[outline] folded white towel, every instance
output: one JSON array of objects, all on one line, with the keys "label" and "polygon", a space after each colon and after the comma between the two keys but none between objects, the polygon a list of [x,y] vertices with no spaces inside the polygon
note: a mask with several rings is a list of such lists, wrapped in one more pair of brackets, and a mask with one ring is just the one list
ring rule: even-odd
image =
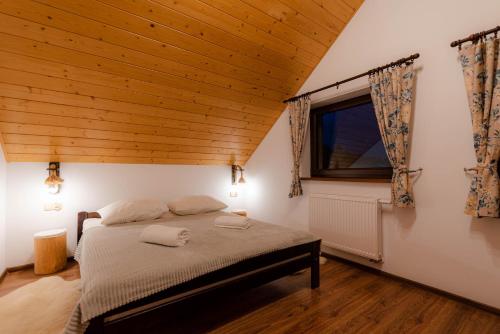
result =
[{"label": "folded white towel", "polygon": [[220,227],[226,228],[241,229],[247,229],[250,227],[249,220],[247,217],[241,216],[219,216],[215,218],[214,222],[215,226]]},{"label": "folded white towel", "polygon": [[143,230],[139,238],[141,242],[157,244],[173,247],[184,246],[189,239],[189,230],[185,228],[165,226],[161,225],[150,225]]}]

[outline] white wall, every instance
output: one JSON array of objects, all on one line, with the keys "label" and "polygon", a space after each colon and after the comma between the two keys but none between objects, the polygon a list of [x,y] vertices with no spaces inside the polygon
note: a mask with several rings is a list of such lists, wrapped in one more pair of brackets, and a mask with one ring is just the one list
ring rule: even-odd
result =
[{"label": "white wall", "polygon": [[[384,263],[379,267],[385,271],[417,281],[496,307],[500,307],[500,219],[474,221],[462,213],[470,179],[463,173],[463,166],[474,166],[475,161],[472,144],[471,126],[461,68],[457,59],[457,49],[449,46],[449,42],[498,25],[500,17],[500,0],[467,1],[463,0],[366,0],[358,12],[302,88],[303,92],[343,79],[416,52],[422,55],[415,63],[418,70],[411,150],[410,167],[424,167],[423,174],[415,183],[416,210],[395,210],[388,207],[383,211],[384,241]],[[305,195],[298,199],[287,199],[291,175],[291,153],[287,116],[285,112],[247,163],[249,186],[247,194],[247,208],[255,217],[275,223],[306,229],[308,225],[308,195],[312,193],[326,193],[366,195],[382,198],[390,198],[389,184],[303,181]],[[367,77],[344,86],[338,92],[334,89],[313,96],[315,102],[367,87]]]},{"label": "white wall", "polygon": [[[231,175],[229,166],[199,166],[153,165],[95,164],[81,164],[65,163],[61,164],[61,176],[65,181],[59,194],[55,195],[48,194],[43,183],[47,175],[47,163],[8,163],[7,168],[7,220],[6,228],[7,268],[33,262],[33,233],[41,230],[64,227],[68,229],[68,252],[72,252],[76,245],[77,211],[94,211],[113,201],[128,198],[156,198],[168,200],[187,194],[209,194],[229,204],[232,208],[237,207],[241,197],[233,198],[229,197]],[[44,203],[59,202],[64,205],[61,211],[43,212]]]},{"label": "white wall", "polygon": [[6,267],[6,253],[5,222],[6,214],[5,210],[6,188],[6,164],[1,146],[0,147],[0,275],[3,273]]}]

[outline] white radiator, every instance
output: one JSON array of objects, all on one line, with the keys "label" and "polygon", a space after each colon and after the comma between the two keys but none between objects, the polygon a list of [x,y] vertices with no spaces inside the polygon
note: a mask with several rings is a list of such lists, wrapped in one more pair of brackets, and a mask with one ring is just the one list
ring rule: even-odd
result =
[{"label": "white radiator", "polygon": [[382,259],[382,240],[381,217],[380,202],[374,198],[356,197],[339,195],[321,194],[310,194],[310,232],[323,239],[322,244],[329,247],[372,259],[378,261]]}]

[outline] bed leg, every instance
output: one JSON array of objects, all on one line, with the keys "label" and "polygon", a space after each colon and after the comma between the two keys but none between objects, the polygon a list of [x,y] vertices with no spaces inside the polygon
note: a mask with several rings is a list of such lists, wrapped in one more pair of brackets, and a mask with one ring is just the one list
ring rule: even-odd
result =
[{"label": "bed leg", "polygon": [[313,247],[311,253],[311,282],[310,280],[311,289],[315,289],[319,287],[320,285],[320,265],[319,261],[320,257],[320,241],[317,241],[319,242],[313,244]]}]

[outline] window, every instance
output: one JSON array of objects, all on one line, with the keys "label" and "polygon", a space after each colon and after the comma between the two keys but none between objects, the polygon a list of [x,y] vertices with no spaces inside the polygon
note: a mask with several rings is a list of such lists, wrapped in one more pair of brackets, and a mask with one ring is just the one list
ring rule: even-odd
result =
[{"label": "window", "polygon": [[353,179],[390,179],[392,175],[392,168],[388,159],[383,145],[370,95],[370,94],[316,108],[311,109],[311,177],[323,177]]}]

